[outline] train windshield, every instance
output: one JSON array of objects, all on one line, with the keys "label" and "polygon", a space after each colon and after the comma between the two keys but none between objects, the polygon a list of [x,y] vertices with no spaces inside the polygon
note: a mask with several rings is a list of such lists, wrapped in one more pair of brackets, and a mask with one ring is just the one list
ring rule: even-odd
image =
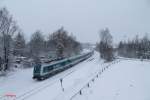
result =
[{"label": "train windshield", "polygon": [[36,65],[34,68],[34,73],[40,73],[41,65]]}]

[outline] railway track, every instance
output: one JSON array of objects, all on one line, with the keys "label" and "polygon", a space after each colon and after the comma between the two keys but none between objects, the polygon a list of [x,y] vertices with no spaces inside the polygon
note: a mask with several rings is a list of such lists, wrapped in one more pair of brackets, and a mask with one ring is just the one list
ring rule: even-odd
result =
[{"label": "railway track", "polygon": [[[56,80],[51,83],[49,83],[49,81],[45,83],[44,83],[37,87],[32,89],[27,92],[26,92],[23,94],[17,97],[16,96],[16,100],[25,100],[30,97],[34,95],[35,94],[36,94],[41,91],[50,86],[51,86],[60,81],[60,79],[64,78],[70,75],[77,70],[78,69],[74,70],[68,73],[62,77]],[[139,62],[140,59],[125,58],[124,58],[116,58],[121,60],[118,60],[120,61],[110,63],[108,66],[110,66],[121,61],[122,60],[135,60],[133,61],[138,60]],[[88,62],[92,61],[95,59],[91,57],[86,60],[84,61]],[[149,60],[142,60],[145,61],[149,61],[150,62]],[[1,96],[0,99],[2,98]]]},{"label": "railway track", "polygon": [[[60,81],[60,79],[62,79],[70,75],[76,71],[78,71],[76,70],[78,69],[74,70],[70,72],[69,72],[63,76],[54,81],[50,83],[49,81],[45,82],[34,88],[18,96],[17,96],[15,100],[25,100],[29,98],[43,90],[48,87],[51,86]],[[93,60],[95,59],[91,57],[86,60],[82,62],[88,61],[88,62]],[[55,76],[54,74],[53,78]],[[61,73],[63,73],[62,71]],[[69,69],[68,68],[68,70],[69,70]],[[0,98],[0,100],[1,100],[1,99]]]}]

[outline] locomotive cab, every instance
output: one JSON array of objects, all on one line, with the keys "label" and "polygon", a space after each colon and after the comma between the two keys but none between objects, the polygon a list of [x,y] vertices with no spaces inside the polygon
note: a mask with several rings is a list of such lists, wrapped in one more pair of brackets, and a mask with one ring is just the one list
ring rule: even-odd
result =
[{"label": "locomotive cab", "polygon": [[33,72],[34,74],[33,75],[33,79],[35,79],[38,78],[36,79],[40,78],[41,68],[41,64],[37,64],[34,68]]}]

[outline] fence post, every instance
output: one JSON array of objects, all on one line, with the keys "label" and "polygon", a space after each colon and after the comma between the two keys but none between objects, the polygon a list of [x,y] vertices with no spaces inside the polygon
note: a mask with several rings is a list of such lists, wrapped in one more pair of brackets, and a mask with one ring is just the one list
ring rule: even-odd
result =
[{"label": "fence post", "polygon": [[94,78],[92,80],[94,83]]},{"label": "fence post", "polygon": [[98,75],[97,73],[97,77],[98,79]]},{"label": "fence post", "polygon": [[64,93],[63,82],[63,78],[60,79],[60,81],[62,90]]},{"label": "fence post", "polygon": [[87,84],[88,88],[90,87],[89,83]]},{"label": "fence post", "polygon": [[79,93],[80,93],[81,96],[82,94],[82,90],[81,89]]}]

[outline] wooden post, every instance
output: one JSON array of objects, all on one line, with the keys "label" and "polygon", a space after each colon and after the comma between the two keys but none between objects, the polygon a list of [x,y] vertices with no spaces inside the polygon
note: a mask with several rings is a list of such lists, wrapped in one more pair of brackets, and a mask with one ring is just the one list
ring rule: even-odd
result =
[{"label": "wooden post", "polygon": [[82,94],[82,90],[81,89],[79,93],[80,93],[81,96]]},{"label": "wooden post", "polygon": [[94,82],[94,79],[91,80]]},{"label": "wooden post", "polygon": [[90,87],[89,83],[87,84],[88,88]]},{"label": "wooden post", "polygon": [[62,90],[64,93],[63,83],[63,79],[61,77],[60,81]]},{"label": "wooden post", "polygon": [[97,77],[98,79],[98,75],[97,73]]}]

